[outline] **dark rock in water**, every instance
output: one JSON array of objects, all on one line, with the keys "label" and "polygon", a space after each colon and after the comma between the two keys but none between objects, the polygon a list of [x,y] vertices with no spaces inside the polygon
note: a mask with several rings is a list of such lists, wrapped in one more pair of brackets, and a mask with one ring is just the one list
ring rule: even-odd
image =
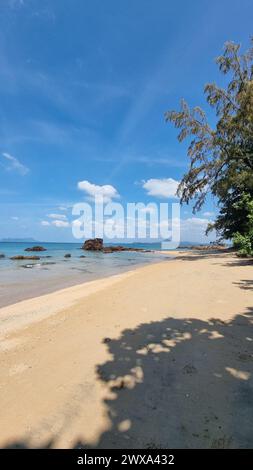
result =
[{"label": "dark rock in water", "polygon": [[86,256],[85,255],[81,255],[80,258],[86,258]]},{"label": "dark rock in water", "polygon": [[14,256],[9,259],[13,260],[40,260],[40,257],[38,256],[32,256],[16,255],[18,256]]},{"label": "dark rock in water", "polygon": [[71,258],[71,254],[67,253],[69,254],[65,254],[64,257],[65,258]]},{"label": "dark rock in water", "polygon": [[194,366],[190,364],[186,364],[183,369],[183,373],[185,374],[189,374],[191,375],[196,373],[197,371],[197,370]]},{"label": "dark rock in water", "polygon": [[82,247],[82,249],[90,251],[103,251],[103,239],[99,238],[94,238],[96,239],[89,239],[85,241]]},{"label": "dark rock in water", "polygon": [[104,247],[103,252],[106,253],[112,253],[114,252],[125,251],[125,248],[123,246],[119,245],[112,245],[114,246],[110,246]]},{"label": "dark rock in water", "polygon": [[101,251],[104,253],[109,253],[126,251],[139,252],[151,252],[151,250],[146,250],[141,248],[127,247],[120,245],[113,245],[104,247],[103,243],[103,239],[99,238],[94,238],[96,239],[92,239],[86,240],[82,247],[82,249],[90,251]]},{"label": "dark rock in water", "polygon": [[25,251],[32,252],[37,252],[46,251],[46,248],[45,248],[41,246],[34,246],[32,247],[26,248]]},{"label": "dark rock in water", "polygon": [[0,259],[4,259],[5,257],[5,255],[0,253]]},{"label": "dark rock in water", "polygon": [[146,250],[141,248],[127,247],[119,245],[111,245],[113,246],[104,247],[103,252],[106,253],[123,252],[121,251],[134,252],[145,252],[143,253],[151,252],[151,250]]}]

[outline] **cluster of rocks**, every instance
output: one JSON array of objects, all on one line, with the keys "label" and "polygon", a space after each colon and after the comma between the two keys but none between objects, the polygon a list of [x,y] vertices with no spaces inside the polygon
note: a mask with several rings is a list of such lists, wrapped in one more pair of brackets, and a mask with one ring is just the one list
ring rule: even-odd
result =
[{"label": "cluster of rocks", "polygon": [[[24,260],[37,261],[41,259],[41,257],[37,255],[17,255],[10,258],[12,260],[18,260],[16,261]],[[42,252],[47,251],[47,249],[41,246],[32,246],[34,247],[29,247],[24,250],[24,251],[29,252]],[[69,253],[68,253],[64,255],[64,258],[71,258],[71,254]],[[51,256],[43,256],[43,258],[51,258]],[[0,254],[0,258],[6,256]],[[54,263],[49,263],[52,264]]]},{"label": "cluster of rocks", "polygon": [[93,239],[89,239],[85,241],[82,247],[83,250],[92,251],[103,251],[103,239],[101,238],[95,238]]},{"label": "cluster of rocks", "polygon": [[46,248],[45,248],[41,246],[32,246],[34,247],[29,247],[25,249],[25,251],[30,252],[39,252],[46,251]]},{"label": "cluster of rocks", "polygon": [[[93,239],[89,239],[85,241],[81,249],[88,251],[96,251],[104,253],[110,253],[127,251],[128,252],[151,252],[151,250],[146,250],[141,248],[137,248],[118,245],[104,246],[103,239],[101,238],[95,238]],[[10,258],[11,260],[22,261],[22,260],[37,261],[41,259],[41,257],[37,255],[15,255]],[[39,246],[35,246],[31,247],[27,247],[24,251],[29,252],[41,252],[46,251],[46,248]],[[71,254],[67,252],[64,256],[65,260],[71,258]],[[0,254],[0,259],[5,258],[5,254]],[[43,256],[43,258],[51,258],[51,256]],[[80,258],[85,258],[85,255],[81,255]]]},{"label": "cluster of rocks", "polygon": [[126,251],[129,252],[151,252],[151,250],[146,250],[141,248],[127,247],[120,245],[113,245],[111,246],[107,246],[103,248],[103,253],[109,253]]},{"label": "cluster of rocks", "polygon": [[201,251],[214,250],[223,250],[227,246],[223,244],[210,244],[208,245],[195,245],[188,247],[188,249]]},{"label": "cluster of rocks", "polygon": [[128,247],[120,245],[118,245],[104,246],[102,238],[96,238],[92,239],[89,239],[85,241],[82,247],[83,250],[92,251],[99,251],[105,253],[109,253],[126,251],[139,252],[151,252],[151,250],[147,250],[140,248]]},{"label": "cluster of rocks", "polygon": [[[23,255],[17,255],[10,258],[12,260],[18,260],[16,261],[23,260],[37,261],[40,260],[40,256],[32,255],[33,256]],[[24,251],[29,252],[41,252],[46,251],[46,248],[45,248],[41,246],[32,246],[34,247],[29,247],[24,250]]]}]

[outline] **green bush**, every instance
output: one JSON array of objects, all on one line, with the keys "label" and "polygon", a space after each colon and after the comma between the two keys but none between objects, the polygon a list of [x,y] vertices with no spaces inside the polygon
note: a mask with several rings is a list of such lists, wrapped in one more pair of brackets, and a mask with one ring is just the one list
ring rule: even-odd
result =
[{"label": "green bush", "polygon": [[238,254],[241,256],[252,256],[253,254],[253,230],[248,233],[249,234],[243,235],[238,232],[234,235],[233,242],[234,247],[238,250]]}]

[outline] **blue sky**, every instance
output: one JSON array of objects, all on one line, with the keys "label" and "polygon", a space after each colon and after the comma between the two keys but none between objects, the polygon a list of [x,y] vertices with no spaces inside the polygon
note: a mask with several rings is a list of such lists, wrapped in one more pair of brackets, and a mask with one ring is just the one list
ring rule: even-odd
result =
[{"label": "blue sky", "polygon": [[[203,94],[203,87],[206,82],[215,81],[223,83],[214,61],[227,39],[242,43],[243,48],[247,48],[252,30],[253,8],[252,0],[197,0],[191,1],[147,0],[108,1],[94,0],[1,0],[0,9],[0,237],[31,237],[47,241],[72,241],[71,228],[54,220],[70,221],[70,205],[90,197],[94,187],[90,187],[91,193],[78,189],[78,182],[86,181],[95,186],[111,185],[116,190],[121,202],[163,202],[171,199],[161,189],[160,180],[171,179],[178,181],[187,168],[186,145],[178,143],[175,129],[164,121],[164,111],[178,107],[179,101],[183,96],[191,105],[197,104],[207,109]],[[195,216],[198,220],[192,221],[191,207],[183,207],[184,228],[183,239],[202,240],[206,223],[215,211],[214,202],[210,197],[203,210]],[[209,118],[214,122],[215,117],[208,111]]]}]

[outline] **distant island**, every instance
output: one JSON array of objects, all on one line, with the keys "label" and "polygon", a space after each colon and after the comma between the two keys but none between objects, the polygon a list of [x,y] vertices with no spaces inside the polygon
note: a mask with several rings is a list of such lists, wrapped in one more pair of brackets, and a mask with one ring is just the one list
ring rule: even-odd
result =
[{"label": "distant island", "polygon": [[34,242],[38,243],[38,241],[33,238],[4,238],[0,240],[0,242],[17,243],[34,243]]}]

